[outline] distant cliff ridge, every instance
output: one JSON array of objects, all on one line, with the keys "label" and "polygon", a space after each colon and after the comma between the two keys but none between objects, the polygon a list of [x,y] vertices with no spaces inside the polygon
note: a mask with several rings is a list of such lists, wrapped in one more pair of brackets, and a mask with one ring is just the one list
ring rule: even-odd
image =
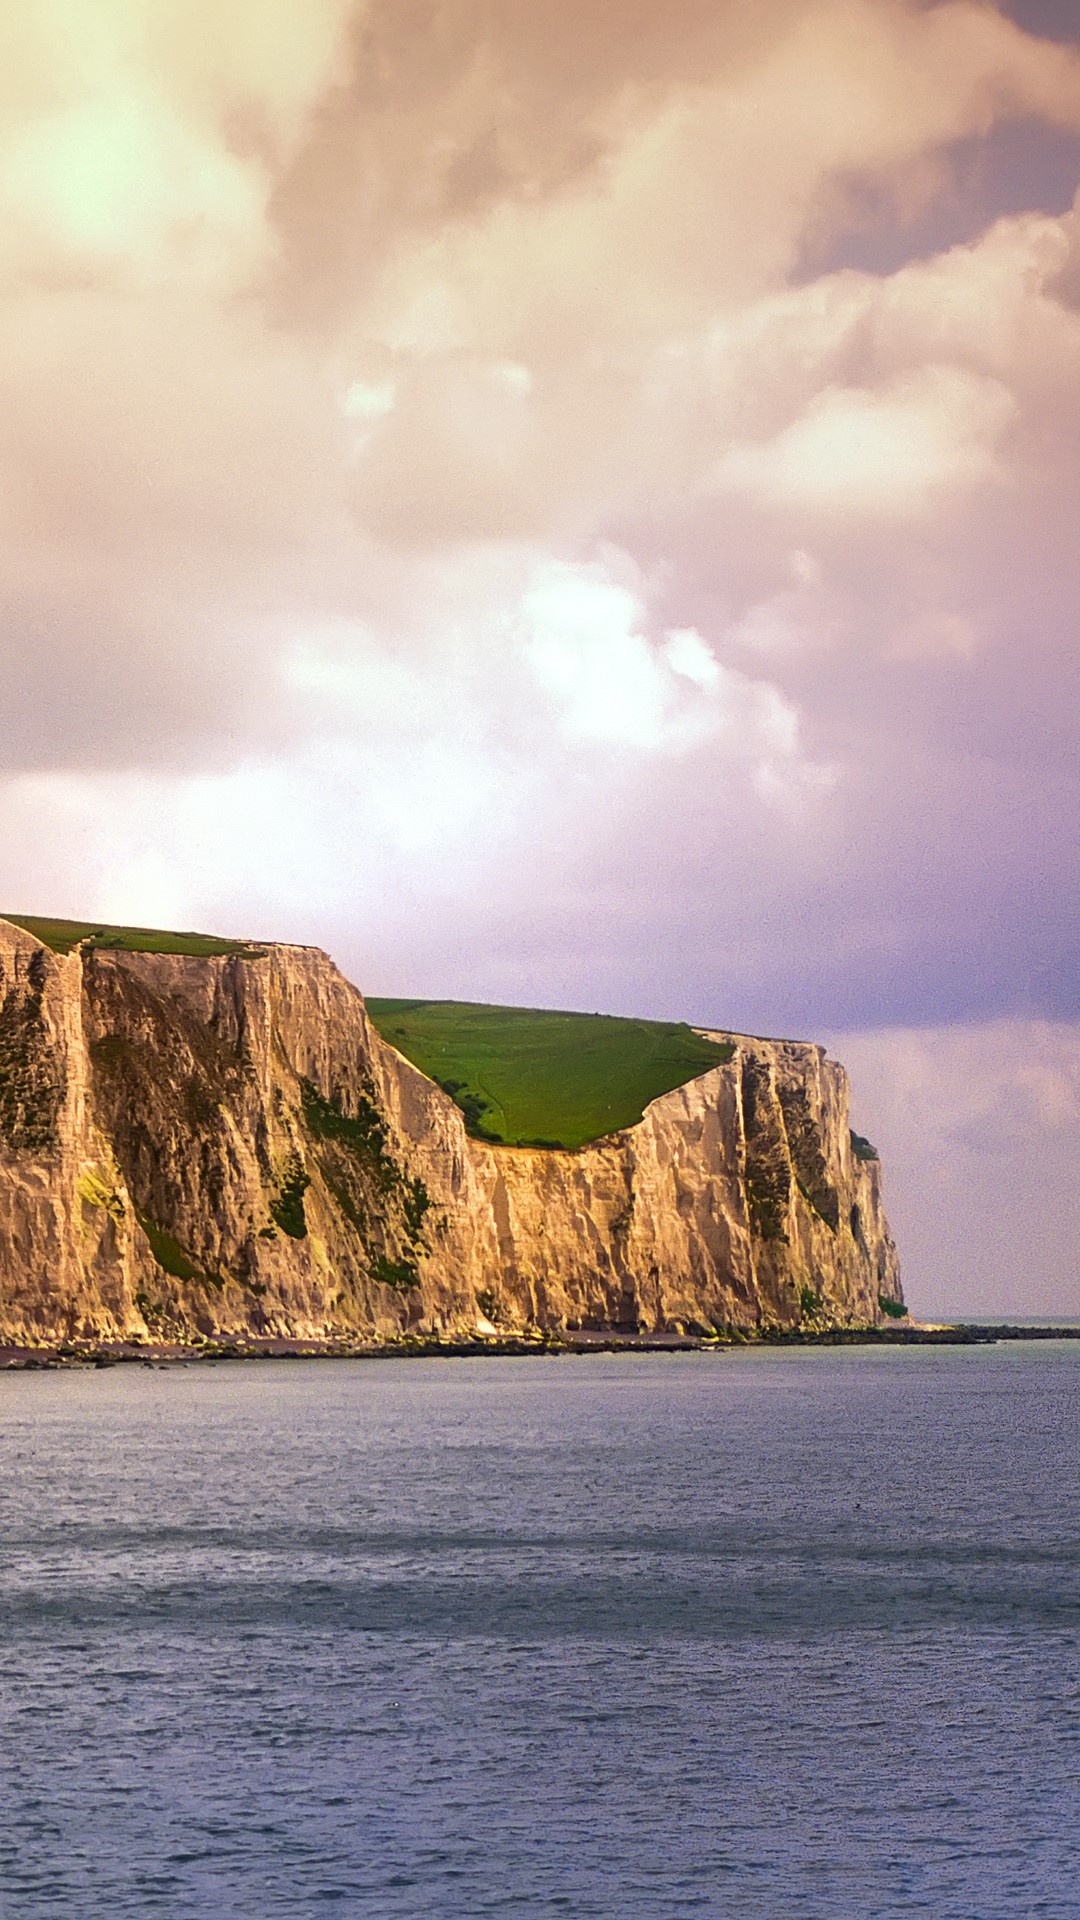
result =
[{"label": "distant cliff ridge", "polygon": [[0,1342],[30,1345],[72,1341],[198,1342],[238,1337],[390,1340],[406,1332],[623,1331],[876,1324],[902,1301],[896,1255],[883,1214],[878,1159],[849,1130],[847,1076],[817,1046],[722,1035],[717,1065],[650,1102],[641,1121],[573,1152],[496,1145],[469,1136],[460,1107],[375,1031],[360,994],[319,949],[223,943],[217,951],[134,952],[100,941],[57,952],[17,925],[0,919]]}]

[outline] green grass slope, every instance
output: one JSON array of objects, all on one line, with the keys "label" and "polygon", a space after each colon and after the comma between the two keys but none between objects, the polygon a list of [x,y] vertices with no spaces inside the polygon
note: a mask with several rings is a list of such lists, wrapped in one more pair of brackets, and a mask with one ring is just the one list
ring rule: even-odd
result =
[{"label": "green grass slope", "polygon": [[187,932],[175,932],[103,925],[6,913],[0,913],[0,917],[28,932],[57,953],[68,954],[77,943],[87,941],[93,946],[137,952],[179,954],[200,957],[239,954],[255,957],[263,950],[246,942]]},{"label": "green grass slope", "polygon": [[575,1149],[606,1134],[638,1122],[648,1102],[731,1058],[732,1045],[703,1040],[688,1025],[617,1017],[450,1002],[368,998],[368,1012],[382,1036],[455,1098],[474,1137],[509,1144]]}]

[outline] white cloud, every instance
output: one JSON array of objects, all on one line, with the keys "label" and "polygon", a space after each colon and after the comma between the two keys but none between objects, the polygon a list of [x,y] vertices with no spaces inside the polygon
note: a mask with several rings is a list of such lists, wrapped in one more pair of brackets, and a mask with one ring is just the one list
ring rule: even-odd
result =
[{"label": "white cloud", "polygon": [[667,703],[663,675],[639,626],[641,607],[633,592],[593,571],[558,564],[544,569],[522,598],[521,616],[527,655],[537,682],[561,709],[566,730],[577,737],[654,749],[662,743]]},{"label": "white cloud", "polygon": [[72,270],[121,268],[141,287],[181,275],[189,288],[203,279],[228,287],[244,283],[265,257],[267,238],[262,218],[267,182],[257,167],[241,161],[175,118],[160,99],[123,95],[84,102],[25,130],[5,159],[3,173],[9,247],[21,228]]},{"label": "white cloud", "polygon": [[699,634],[693,629],[678,629],[668,633],[663,649],[663,656],[672,670],[701,688],[712,688],[718,684],[721,674],[719,663]]},{"label": "white cloud", "polygon": [[165,284],[228,294],[249,286],[274,256],[268,211],[274,168],[291,151],[324,87],[338,69],[342,31],[354,0],[245,0],[210,15],[173,0],[54,0],[52,5],[9,10],[0,32],[0,61],[7,84],[0,89],[0,261],[14,287],[32,282],[116,285],[136,294]]},{"label": "white cloud", "polygon": [[996,446],[1016,410],[1012,397],[1001,383],[945,366],[930,366],[895,380],[880,390],[831,387],[816,395],[804,413],[767,444],[735,446],[719,463],[716,477],[719,488],[743,493],[765,506],[858,518],[907,518],[933,511],[943,499],[998,477]]},{"label": "white cloud", "polygon": [[385,419],[393,410],[396,403],[397,391],[396,381],[388,379],[374,382],[353,381],[343,396],[342,410],[347,418],[358,420],[363,423],[372,423]]},{"label": "white cloud", "polygon": [[512,392],[522,397],[526,397],[532,393],[535,384],[533,376],[529,368],[517,362],[505,361],[495,365],[492,370],[495,378]]},{"label": "white cloud", "polygon": [[566,737],[600,746],[630,747],[647,756],[686,757],[711,744],[719,764],[739,772],[759,798],[772,805],[833,784],[836,770],[815,764],[803,752],[798,712],[777,686],[722,664],[696,629],[672,629],[653,642],[645,603],[638,593],[604,576],[601,570],[562,565],[545,565],[523,596],[521,614],[527,657],[537,681],[556,707]]}]

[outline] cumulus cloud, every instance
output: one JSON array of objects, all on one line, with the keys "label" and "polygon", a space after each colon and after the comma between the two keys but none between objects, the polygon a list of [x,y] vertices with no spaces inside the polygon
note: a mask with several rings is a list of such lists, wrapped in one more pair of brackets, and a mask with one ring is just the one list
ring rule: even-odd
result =
[{"label": "cumulus cloud", "polygon": [[770,507],[891,519],[933,511],[943,499],[999,476],[996,446],[1016,405],[1005,386],[952,368],[930,365],[879,390],[827,388],[815,396],[806,412],[766,445],[736,446],[720,462],[716,481]]},{"label": "cumulus cloud", "polygon": [[267,7],[238,6],[213,19],[166,0],[97,0],[92,7],[61,0],[55,6],[14,10],[5,21],[0,51],[7,79],[0,130],[0,203],[4,216],[0,262],[11,276],[123,285],[132,291],[179,280],[187,287],[206,281],[224,291],[242,286],[267,259],[272,240],[265,216],[275,160],[280,165],[292,151],[308,113],[333,77],[341,32],[352,11],[344,0],[275,0]]},{"label": "cumulus cloud", "polygon": [[657,642],[647,635],[645,610],[638,595],[593,567],[587,570],[562,564],[541,569],[523,597],[521,616],[527,659],[540,686],[553,699],[569,738],[682,755],[707,742],[751,765],[760,786],[779,782],[783,772],[808,773],[800,762],[797,715],[775,686],[722,665],[699,632],[692,628],[668,631]]}]

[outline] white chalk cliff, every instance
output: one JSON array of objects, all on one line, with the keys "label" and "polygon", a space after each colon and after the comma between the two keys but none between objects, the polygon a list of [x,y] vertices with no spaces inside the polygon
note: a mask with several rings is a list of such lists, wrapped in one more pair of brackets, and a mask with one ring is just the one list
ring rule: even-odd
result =
[{"label": "white chalk cliff", "polygon": [[367,1017],[362,997],[321,950],[283,946],[211,959],[83,948],[61,957],[13,924],[0,920],[0,1343],[208,1341],[239,1337],[390,1340],[404,1332],[657,1330],[878,1324],[881,1300],[902,1300],[896,1255],[882,1209],[879,1162],[857,1151],[849,1129],[847,1076],[818,1046],[737,1037],[731,1059],[652,1103],[639,1123],[577,1152],[497,1147],[470,1138],[455,1103],[382,1039]]}]

